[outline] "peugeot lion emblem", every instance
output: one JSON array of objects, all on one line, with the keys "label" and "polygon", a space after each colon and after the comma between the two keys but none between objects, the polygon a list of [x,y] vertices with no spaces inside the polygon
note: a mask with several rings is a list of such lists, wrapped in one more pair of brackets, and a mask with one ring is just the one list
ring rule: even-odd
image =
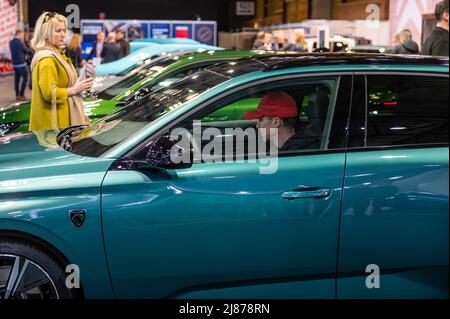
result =
[{"label": "peugeot lion emblem", "polygon": [[69,211],[70,220],[75,227],[79,227],[82,226],[86,219],[87,210],[82,209],[80,210],[73,210]]}]

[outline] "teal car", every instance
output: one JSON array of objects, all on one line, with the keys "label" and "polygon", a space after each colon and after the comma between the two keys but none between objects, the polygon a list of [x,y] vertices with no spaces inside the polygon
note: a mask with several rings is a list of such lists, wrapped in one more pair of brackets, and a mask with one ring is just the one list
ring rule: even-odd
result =
[{"label": "teal car", "polygon": [[[139,71],[127,77],[115,84],[95,94],[95,97],[86,97],[84,100],[85,111],[93,123],[101,118],[118,110],[122,107],[141,97],[151,91],[155,91],[161,87],[184,77],[210,65],[230,60],[264,54],[271,54],[260,51],[230,51],[223,50],[219,51],[211,51],[202,53],[176,54],[155,59]],[[18,103],[4,110],[0,110],[0,136],[13,133],[28,131],[30,108],[32,104],[28,101]]]},{"label": "teal car", "polygon": [[130,52],[133,53],[133,52],[145,47],[152,43],[159,44],[199,44],[201,43],[197,41],[192,39],[182,38],[142,38],[144,39],[139,39],[131,41],[130,44]]},{"label": "teal car", "polygon": [[199,50],[212,51],[223,50],[223,48],[201,44],[194,43],[192,44],[167,44],[161,45],[152,43],[116,61],[100,64],[95,71],[96,76],[116,75],[121,73],[128,72],[145,62],[147,59],[165,52],[175,52]]},{"label": "teal car", "polygon": [[[286,55],[253,57],[210,66],[158,90],[89,126],[74,127],[57,132],[39,132],[8,135],[0,139],[0,294],[1,298],[300,298],[448,298],[449,228],[448,58],[345,54],[313,54],[301,56]],[[296,141],[290,149],[267,147],[277,135],[260,143],[256,122],[239,113],[241,104],[253,104],[254,111],[261,98],[272,92],[283,92],[293,99],[299,109],[298,116],[282,122],[294,134]],[[231,108],[238,114],[230,118],[224,110]]]}]

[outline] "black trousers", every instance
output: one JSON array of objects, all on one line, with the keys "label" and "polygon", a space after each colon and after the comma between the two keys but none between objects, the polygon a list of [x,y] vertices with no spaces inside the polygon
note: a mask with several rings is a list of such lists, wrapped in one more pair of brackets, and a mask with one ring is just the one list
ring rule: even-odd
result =
[{"label": "black trousers", "polygon": [[[27,66],[22,66],[24,67],[14,68],[15,74],[15,89],[16,97],[19,96],[24,96],[25,91],[28,80],[28,70]],[[20,85],[20,89],[19,91],[19,87]],[[22,83],[21,81],[22,78]]]}]

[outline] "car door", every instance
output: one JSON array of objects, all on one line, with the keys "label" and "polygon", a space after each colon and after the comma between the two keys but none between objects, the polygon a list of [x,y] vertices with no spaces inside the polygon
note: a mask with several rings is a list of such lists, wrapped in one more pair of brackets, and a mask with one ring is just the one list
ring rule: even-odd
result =
[{"label": "car door", "polygon": [[448,75],[418,74],[387,74],[363,74],[356,77],[351,118],[349,152],[347,158],[340,235],[338,293],[338,298],[448,298],[448,248],[449,237],[448,211],[449,179],[448,160]]},{"label": "car door", "polygon": [[[250,106],[239,101],[256,100],[271,90],[284,90],[296,97],[301,119],[309,123],[316,119],[323,123],[319,147],[282,153],[276,158],[276,169],[262,174],[261,168],[268,167],[269,163],[250,159],[249,148],[245,148],[245,159],[210,162],[204,160],[194,163],[191,167],[159,170],[113,168],[106,175],[102,189],[102,216],[107,259],[116,297],[122,298],[299,298],[303,297],[334,298],[336,269],[338,229],[345,158],[345,151],[341,149],[345,132],[344,121],[347,117],[350,97],[351,77],[323,76],[297,77],[290,75],[287,80],[271,79],[236,93],[226,93],[217,101],[203,107],[180,126],[187,127],[195,120],[203,120],[202,124],[219,131],[229,125],[235,127],[255,127],[243,119],[224,117],[222,122],[213,116],[231,105],[233,112],[238,105]],[[310,99],[317,89],[324,89],[327,96],[324,112],[313,119],[306,110],[317,106]]]}]

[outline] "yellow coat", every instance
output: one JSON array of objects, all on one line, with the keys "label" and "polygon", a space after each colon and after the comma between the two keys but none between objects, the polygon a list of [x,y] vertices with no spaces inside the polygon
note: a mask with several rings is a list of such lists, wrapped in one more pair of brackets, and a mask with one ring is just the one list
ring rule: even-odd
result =
[{"label": "yellow coat", "polygon": [[[56,84],[56,105],[57,113],[56,122],[58,128],[65,128],[70,126],[70,119],[68,97],[68,89],[70,82],[67,72],[61,63],[54,57],[45,57],[38,61],[32,72],[32,80],[33,88],[32,92],[29,131],[52,130],[52,86]],[[70,59],[60,52],[61,57],[68,62],[73,67]]]}]

